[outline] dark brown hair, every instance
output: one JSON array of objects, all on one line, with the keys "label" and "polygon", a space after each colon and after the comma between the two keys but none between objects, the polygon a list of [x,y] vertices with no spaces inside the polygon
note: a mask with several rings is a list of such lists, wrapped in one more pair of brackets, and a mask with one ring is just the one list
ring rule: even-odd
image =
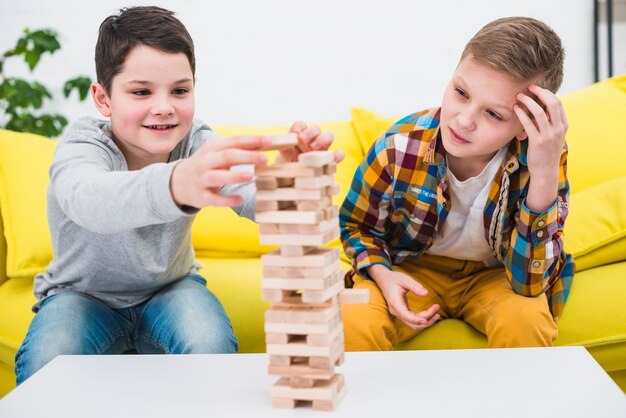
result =
[{"label": "dark brown hair", "polygon": [[131,50],[139,45],[145,45],[169,53],[184,53],[187,57],[193,74],[195,75],[195,60],[193,40],[184,25],[174,16],[174,12],[162,8],[151,6],[140,6],[120,9],[119,14],[109,16],[100,25],[98,38],[95,51],[96,73],[98,82],[103,86],[106,92],[110,95],[113,78],[122,71],[126,59]]},{"label": "dark brown hair", "polygon": [[551,28],[544,23],[528,17],[509,17],[496,20],[486,25],[468,42],[461,56],[461,60],[467,56],[498,71],[508,73],[520,82],[532,82],[555,93],[561,86],[563,75],[564,51],[559,37]]}]

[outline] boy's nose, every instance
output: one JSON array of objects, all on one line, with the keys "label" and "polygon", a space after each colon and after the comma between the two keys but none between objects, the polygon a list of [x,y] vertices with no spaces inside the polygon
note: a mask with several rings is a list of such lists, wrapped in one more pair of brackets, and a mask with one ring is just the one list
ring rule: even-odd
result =
[{"label": "boy's nose", "polygon": [[468,111],[466,112],[460,112],[457,119],[460,126],[458,126],[466,129],[469,130],[473,129],[475,125],[473,115]]},{"label": "boy's nose", "polygon": [[161,98],[156,100],[152,107],[152,113],[156,115],[168,115],[174,113],[174,107],[170,101],[166,98]]}]

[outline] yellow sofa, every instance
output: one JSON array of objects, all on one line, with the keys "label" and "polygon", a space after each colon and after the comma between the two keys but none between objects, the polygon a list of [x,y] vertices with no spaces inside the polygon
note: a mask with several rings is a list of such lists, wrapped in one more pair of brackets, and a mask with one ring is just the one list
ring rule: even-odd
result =
[{"label": "yellow sofa", "polygon": [[[626,76],[620,76],[563,96],[570,125],[567,139],[570,147],[569,176],[572,185],[571,210],[566,226],[566,248],[573,253],[577,262],[577,271],[571,293],[560,322],[557,345],[584,345],[607,372],[626,392],[626,165],[623,160],[626,156]],[[0,397],[14,387],[14,356],[33,316],[31,306],[35,301],[32,292],[33,275],[45,268],[52,255],[45,211],[45,191],[48,180],[47,170],[55,147],[55,141],[34,135],[0,131],[0,243]],[[194,224],[193,243],[209,286],[223,303],[232,321],[242,352],[263,352],[265,348],[263,328],[263,312],[269,305],[261,299],[261,280],[260,255],[272,248],[259,245],[257,225],[225,209],[208,208],[200,212]],[[347,191],[355,169],[370,145],[395,119],[361,109],[353,109],[351,121],[320,123],[321,128],[334,132],[336,140],[333,148],[345,150],[347,157],[338,167],[337,178],[342,190],[335,202],[340,204]],[[486,338],[459,320],[444,320],[396,349],[436,349],[481,348],[486,346]],[[225,136],[241,133],[278,133],[286,131],[287,126],[259,127],[225,126],[215,125],[213,129]],[[342,261],[344,269],[349,269],[345,256]]]}]

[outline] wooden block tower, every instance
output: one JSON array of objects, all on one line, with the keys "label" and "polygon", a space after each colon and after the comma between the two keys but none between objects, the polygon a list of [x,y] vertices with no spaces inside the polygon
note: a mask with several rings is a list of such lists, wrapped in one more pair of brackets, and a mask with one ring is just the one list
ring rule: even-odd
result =
[{"label": "wooden block tower", "polygon": [[[368,302],[369,294],[344,290],[343,273],[339,261],[339,248],[322,248],[321,246],[339,237],[338,208],[332,205],[332,196],[339,192],[334,177],[336,168],[331,151],[301,153],[297,162],[270,165],[256,168],[257,200],[256,222],[260,224],[260,244],[281,246],[276,250],[262,256],[263,282],[263,298],[271,302],[271,307],[265,314],[266,350],[269,355],[269,374],[281,376],[271,389],[272,405],[277,408],[292,408],[301,403],[311,403],[314,410],[334,410],[347,392],[343,375],[335,373],[335,367],[343,362],[344,344],[340,300],[358,303]],[[293,134],[292,144],[282,135],[279,146],[293,146],[297,140]]]}]

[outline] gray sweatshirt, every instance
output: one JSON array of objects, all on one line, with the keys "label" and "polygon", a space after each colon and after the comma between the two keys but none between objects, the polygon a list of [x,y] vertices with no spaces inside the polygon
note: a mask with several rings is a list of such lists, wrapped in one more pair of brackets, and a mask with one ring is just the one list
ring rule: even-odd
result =
[{"label": "gray sweatshirt", "polygon": [[[191,208],[182,209],[173,202],[169,186],[171,173],[178,160],[189,158],[204,142],[217,138],[216,134],[199,121],[194,120],[190,132],[173,150],[168,163],[157,163],[136,171],[129,171],[123,154],[112,139],[110,122],[91,118],[82,118],[75,123],[58,143],[49,173],[50,181],[47,192],[47,211],[53,250],[53,259],[46,271],[35,277],[34,292],[38,300],[32,309],[36,312],[45,298],[65,290],[84,292],[99,299],[112,308],[123,308],[139,304],[167,285],[187,275],[196,273],[201,266],[197,263],[191,241],[191,226],[196,210]],[[240,215],[252,219],[255,211],[255,187],[253,183],[225,186],[221,194],[239,194],[244,196],[244,205],[235,209]]]}]

